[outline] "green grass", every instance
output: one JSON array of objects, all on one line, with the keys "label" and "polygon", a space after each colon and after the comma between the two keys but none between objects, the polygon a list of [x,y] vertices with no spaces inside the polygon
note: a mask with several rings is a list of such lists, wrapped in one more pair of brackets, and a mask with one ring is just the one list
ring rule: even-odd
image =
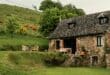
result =
[{"label": "green grass", "polygon": [[39,75],[109,75],[110,73],[110,69],[106,69],[96,68],[98,69],[92,68],[62,68],[58,67],[56,68],[46,68],[42,70],[38,71]]},{"label": "green grass", "polygon": [[8,35],[3,35],[1,36],[0,37],[0,47],[4,46],[5,45],[13,45],[11,46],[22,45],[20,46],[25,45],[33,45],[44,46],[48,46],[48,39],[44,38],[39,38],[30,36],[20,35],[16,35],[12,37]]},{"label": "green grass", "polygon": [[10,16],[12,14],[16,16],[17,20],[20,24],[38,24],[40,19],[40,13],[37,11],[36,11],[26,8],[15,6],[4,4],[0,4],[0,12],[1,10],[0,15],[0,23],[1,21],[0,25],[4,24],[7,18],[6,17]]},{"label": "green grass", "polygon": [[31,52],[27,52],[15,51],[17,52],[5,51],[6,52],[1,51],[0,54],[0,75],[110,75],[110,69],[100,68],[74,68],[70,67],[72,68],[68,67],[47,67],[43,65],[42,59],[43,55],[47,54],[45,53]]}]

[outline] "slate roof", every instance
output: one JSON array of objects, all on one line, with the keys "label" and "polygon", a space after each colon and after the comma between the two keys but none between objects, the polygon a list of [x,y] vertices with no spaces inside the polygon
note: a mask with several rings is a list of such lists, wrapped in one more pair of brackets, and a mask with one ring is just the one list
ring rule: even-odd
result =
[{"label": "slate roof", "polygon": [[[102,12],[88,15],[83,16],[75,17],[61,21],[58,25],[56,29],[55,29],[53,33],[50,34],[49,38],[52,39],[60,38],[71,37],[81,36],[86,35],[97,34],[104,33],[110,26],[110,11],[104,11],[106,12]],[[107,17],[109,21],[107,22],[109,23],[104,24],[100,24],[99,22],[99,18],[102,17]],[[69,28],[69,24],[70,26],[73,22],[74,25],[73,26]]]}]

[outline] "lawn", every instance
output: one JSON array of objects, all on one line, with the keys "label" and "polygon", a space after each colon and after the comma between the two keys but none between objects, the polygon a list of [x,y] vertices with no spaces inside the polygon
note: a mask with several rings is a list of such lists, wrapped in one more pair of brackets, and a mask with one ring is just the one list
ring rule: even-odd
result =
[{"label": "lawn", "polygon": [[58,67],[56,68],[47,68],[39,70],[35,73],[38,75],[110,75],[110,69],[94,68],[64,68]]},{"label": "lawn", "polygon": [[35,52],[30,52],[14,51],[16,52],[8,51],[1,51],[0,54],[0,75],[110,75],[110,69],[102,68],[83,68],[67,67],[48,67],[44,66],[41,58],[42,58],[45,53],[39,52],[41,53]]}]

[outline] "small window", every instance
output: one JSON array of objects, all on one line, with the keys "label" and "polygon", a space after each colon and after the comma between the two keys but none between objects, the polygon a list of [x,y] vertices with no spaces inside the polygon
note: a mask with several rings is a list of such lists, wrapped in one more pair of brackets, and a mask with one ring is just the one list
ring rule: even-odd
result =
[{"label": "small window", "polygon": [[109,21],[108,17],[100,17],[99,20],[100,25],[101,24],[105,24],[109,22]]},{"label": "small window", "polygon": [[76,26],[76,22],[71,22],[73,23],[68,23],[68,28],[71,29]]},{"label": "small window", "polygon": [[102,36],[97,36],[97,46],[100,47],[102,46]]},{"label": "small window", "polygon": [[59,49],[60,47],[60,41],[58,39],[56,42],[56,49]]}]

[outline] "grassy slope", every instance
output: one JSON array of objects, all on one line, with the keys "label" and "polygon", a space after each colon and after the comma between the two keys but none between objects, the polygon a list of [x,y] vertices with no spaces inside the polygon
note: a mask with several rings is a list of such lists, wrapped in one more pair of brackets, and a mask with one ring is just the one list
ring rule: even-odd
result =
[{"label": "grassy slope", "polygon": [[[35,46],[39,46],[41,48],[42,46],[44,50],[45,47],[47,50],[48,44],[48,39],[46,38],[37,37],[33,36],[25,35],[17,35],[17,34],[12,36],[8,34],[4,34],[6,35],[0,35],[0,51],[8,51],[6,50],[10,51],[8,50],[13,50],[13,48],[10,47],[14,47],[14,50],[14,51],[19,50],[21,50],[21,47],[23,45]],[[19,46],[20,48],[18,48]]]},{"label": "grassy slope", "polygon": [[48,40],[44,38],[39,38],[32,36],[18,35],[16,35],[12,37],[8,35],[3,35],[1,36],[0,37],[0,46],[5,45],[48,45]]},{"label": "grassy slope", "polygon": [[40,19],[40,13],[36,11],[34,11],[30,9],[20,7],[3,4],[0,4],[0,25],[4,24],[6,20],[6,17],[10,16],[12,14],[17,17],[17,21],[22,24],[29,24],[27,23],[32,24],[38,24],[38,23]]},{"label": "grassy slope", "polygon": [[0,74],[3,75],[8,75],[6,74],[11,75],[109,75],[110,73],[110,69],[96,68],[68,68],[64,67],[66,68],[58,67],[45,67],[43,64],[41,59],[45,53],[29,52],[0,52]]}]

